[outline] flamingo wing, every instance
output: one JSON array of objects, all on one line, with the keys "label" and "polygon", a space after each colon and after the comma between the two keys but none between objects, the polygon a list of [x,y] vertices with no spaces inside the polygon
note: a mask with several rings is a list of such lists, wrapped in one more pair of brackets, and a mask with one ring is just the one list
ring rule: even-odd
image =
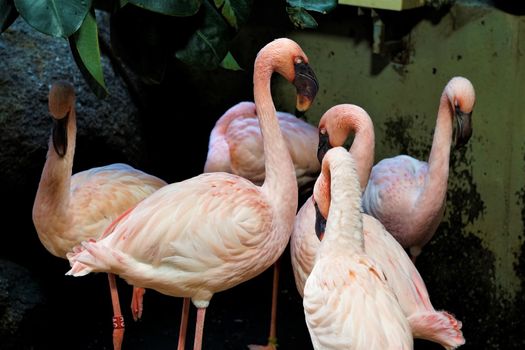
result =
[{"label": "flamingo wing", "polygon": [[128,165],[119,163],[101,167],[94,168],[74,174],[71,178],[70,189],[71,198],[68,204],[71,212],[71,221],[67,223],[68,227],[74,227],[74,230],[63,230],[62,239],[71,241],[64,245],[70,248],[82,241],[90,239],[95,239],[101,236],[108,225],[119,215],[166,184],[163,180],[151,175],[147,174]]},{"label": "flamingo wing", "polygon": [[306,321],[312,340],[315,349],[412,349],[412,338],[407,319],[403,314],[394,295],[387,285],[385,277],[379,268],[365,254],[357,254],[351,257],[343,255],[326,259],[320,258],[315,265],[305,285],[303,302],[305,309]]},{"label": "flamingo wing", "polygon": [[382,160],[373,167],[370,176],[370,178],[362,198],[362,202],[365,213],[373,216],[383,223],[396,238],[401,241],[402,246],[408,246],[403,241],[404,237],[398,237],[406,233],[400,232],[406,226],[402,219],[410,220],[412,211],[424,184],[425,176],[428,171],[428,164],[408,156],[403,155]]},{"label": "flamingo wing", "polygon": [[309,275],[314,265],[317,251],[320,245],[320,241],[316,235],[314,230],[315,222],[315,211],[313,198],[311,196],[301,208],[298,213],[295,220],[293,232],[291,237],[290,246],[291,259],[296,286],[300,295],[303,296],[304,286]]},{"label": "flamingo wing", "polygon": [[[190,296],[193,289],[203,289],[214,292],[224,290],[255,276],[268,267],[267,259],[262,259],[260,254],[275,254],[274,262],[280,252],[253,249],[271,241],[272,211],[260,189],[247,180],[227,173],[206,173],[185,181],[166,186],[142,202],[118,223],[113,233],[95,245],[109,249],[93,260],[81,254],[91,254],[85,250],[69,260],[74,262],[79,260],[92,271],[115,272],[135,285],[152,288],[169,295]],[[74,268],[71,273],[81,274]],[[260,232],[268,232],[267,236]]]},{"label": "flamingo wing", "polygon": [[406,252],[396,239],[392,236],[378,220],[370,216],[365,214],[363,220],[365,249],[366,253],[380,265],[388,281],[388,283],[396,295],[403,310],[407,316],[419,311],[425,310],[430,311],[434,310],[429,297],[424,281]]}]

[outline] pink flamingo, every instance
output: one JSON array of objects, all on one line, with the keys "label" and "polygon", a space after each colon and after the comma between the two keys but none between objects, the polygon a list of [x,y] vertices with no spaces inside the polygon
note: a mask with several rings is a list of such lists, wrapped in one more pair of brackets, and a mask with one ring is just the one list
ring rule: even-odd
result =
[{"label": "pink flamingo", "polygon": [[[256,113],[256,105],[252,102],[240,102],[229,109],[218,119],[210,135],[208,155],[203,172],[216,172],[223,171],[241,176],[259,185],[263,184],[265,176],[263,143]],[[277,111],[277,117],[287,146],[294,164],[299,189],[316,179],[320,168],[320,163],[315,155],[318,145],[317,137],[318,133],[317,128],[291,114]]]},{"label": "pink flamingo", "polygon": [[[229,109],[218,119],[210,135],[208,155],[203,172],[225,172],[235,174],[245,178],[258,185],[264,183],[265,171],[263,143],[255,106],[254,102],[240,102]],[[320,164],[316,156],[316,152],[318,145],[318,133],[317,128],[291,114],[277,111],[276,115],[294,166],[299,188],[306,192],[318,175],[320,168]],[[271,315],[269,341],[265,346],[257,345],[248,345],[251,350],[275,349],[277,344],[276,329],[278,286],[280,259],[274,265]],[[316,96],[318,86],[312,83],[311,100]]]},{"label": "pink flamingo", "polygon": [[[68,252],[76,245],[85,240],[96,239],[103,235],[105,228],[122,213],[167,183],[162,180],[124,164],[115,164],[90,169],[72,175],[72,169],[76,139],[75,93],[72,86],[64,81],[52,84],[49,94],[49,109],[55,123],[49,145],[49,149],[34,203],[33,210],[33,221],[40,240],[44,246],[51,254],[65,259]],[[120,349],[124,330],[124,323],[119,304],[114,275],[109,274],[109,279],[114,311],[113,323],[114,327],[113,343],[115,349]],[[143,289],[134,289],[132,304],[132,310],[134,318],[141,317]]]},{"label": "pink flamingo", "polygon": [[471,116],[475,100],[475,91],[470,81],[462,77],[453,77],[444,88],[440,101],[433,141],[428,163],[403,155],[382,160],[373,167],[369,182],[363,196],[363,207],[365,212],[379,219],[386,228],[401,244],[404,248],[408,248],[414,261],[421,252],[423,246],[431,239],[442,219],[444,214],[449,168],[450,147],[452,143],[453,125],[453,117],[457,119],[458,127],[456,135],[456,147],[467,143],[472,133]]},{"label": "pink flamingo", "polygon": [[[294,82],[301,97],[309,81],[316,83],[312,76],[298,77],[299,72],[308,72],[308,58],[297,44],[290,39],[280,38],[266,45],[256,57],[254,71],[254,95],[264,146],[266,177],[261,187],[239,176],[222,172],[202,174],[193,178],[166,186],[141,202],[118,223],[111,234],[97,242],[83,242],[85,250],[69,258],[73,268],[66,274],[77,276],[99,271],[116,273],[133,285],[154,289],[164,294],[185,298],[178,348],[183,350],[190,297],[197,310],[197,315],[194,349],[201,349],[205,312],[214,293],[229,289],[260,274],[275,262],[283,252],[289,240],[297,207],[297,182],[294,168],[276,117],[270,89],[270,79],[275,70],[289,81]],[[299,100],[299,109],[306,110],[312,100],[307,96]]]},{"label": "pink flamingo", "polygon": [[[461,330],[461,323],[445,311],[437,311],[433,308],[425,285],[419,273],[401,245],[389,234],[378,220],[364,213],[363,218],[363,228],[365,251],[382,269],[390,286],[394,292],[409,323],[412,330],[413,337],[437,342],[447,349],[453,349],[465,343]],[[290,245],[291,249],[291,257],[295,280],[298,291],[302,297],[306,280],[311,272],[314,265],[315,256],[321,243],[318,236],[322,237],[323,218],[316,208],[316,202],[329,203],[330,199],[330,190],[327,182],[318,180],[315,194],[302,207],[297,215]],[[370,170],[369,164],[373,163],[373,147],[357,147],[356,142],[361,142],[365,145],[374,140],[373,129],[370,122],[367,132],[360,136],[358,130],[350,151],[353,157],[362,161],[355,161],[360,184],[366,183]],[[335,106],[327,111],[321,119],[324,125],[331,119],[336,119],[344,120],[341,105],[337,110]],[[361,119],[370,119],[363,109]],[[331,140],[334,130],[325,134]],[[340,122],[336,124],[343,128],[344,123]],[[350,115],[345,119],[350,120],[355,116]],[[360,170],[361,166],[368,171]],[[345,140],[337,142],[343,144]],[[363,125],[363,121],[357,124]],[[347,131],[342,135],[348,135]]]},{"label": "pink flamingo", "polygon": [[395,295],[389,285],[382,269],[365,251],[361,206],[361,190],[352,156],[343,147],[337,147],[328,151],[323,159],[321,173],[313,190],[316,194],[318,183],[330,187],[331,199],[319,201],[319,208],[322,215],[327,215],[326,232],[317,252],[313,269],[306,280],[303,303],[306,321],[314,349],[351,349],[356,350],[413,349],[413,341],[408,322]]}]

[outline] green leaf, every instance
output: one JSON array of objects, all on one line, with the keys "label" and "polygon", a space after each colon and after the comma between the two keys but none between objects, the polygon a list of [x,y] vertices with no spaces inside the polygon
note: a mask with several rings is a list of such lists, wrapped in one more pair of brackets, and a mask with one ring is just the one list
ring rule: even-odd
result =
[{"label": "green leaf", "polygon": [[128,0],[128,2],[136,6],[155,12],[161,13],[166,15],[183,17],[184,16],[191,16],[197,13],[201,5],[202,0]]},{"label": "green leaf", "polygon": [[57,37],[62,37],[66,38],[78,30],[91,7],[92,0],[14,0],[15,6],[22,17],[33,27],[40,32]]},{"label": "green leaf", "polygon": [[325,14],[331,11],[337,6],[338,2],[337,0],[287,0],[288,5],[292,7],[298,8],[302,8],[306,10],[315,11],[320,13]]},{"label": "green leaf", "polygon": [[4,32],[16,19],[18,16],[18,12],[17,12],[12,0],[0,0],[0,33]]},{"label": "green leaf", "polygon": [[203,16],[203,23],[190,38],[186,46],[182,49],[176,52],[176,57],[183,62],[189,65],[196,66],[202,69],[214,69],[218,67],[228,52],[228,47],[233,36],[230,28],[221,15],[217,11],[208,1],[204,1],[202,6]]},{"label": "green leaf", "polygon": [[287,7],[286,9],[290,19],[293,24],[297,27],[302,29],[307,28],[313,29],[317,27],[318,25],[314,18],[303,8],[297,7]]},{"label": "green leaf", "polygon": [[215,6],[220,10],[223,17],[227,20],[230,25],[236,29],[239,29],[239,26],[246,23],[251,11],[253,0],[214,0]]},{"label": "green leaf", "polygon": [[243,70],[237,62],[231,53],[232,52],[228,52],[221,63],[220,62],[220,66],[224,68],[229,70],[238,71]]},{"label": "green leaf", "polygon": [[108,93],[105,83],[103,73],[98,38],[98,29],[93,8],[88,14],[79,30],[74,35],[70,37],[69,41],[72,53],[77,65],[82,73],[84,78],[97,97],[102,98],[106,97]]}]

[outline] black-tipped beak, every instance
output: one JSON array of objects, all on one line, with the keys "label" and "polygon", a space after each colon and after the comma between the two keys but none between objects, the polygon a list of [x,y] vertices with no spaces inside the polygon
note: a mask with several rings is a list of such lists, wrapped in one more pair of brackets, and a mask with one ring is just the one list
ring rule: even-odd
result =
[{"label": "black-tipped beak", "polygon": [[309,109],[317,93],[319,88],[317,79],[314,72],[311,68],[307,63],[302,62],[295,64],[295,78],[293,82],[297,92],[296,111],[303,112]]},{"label": "black-tipped beak", "polygon": [[465,113],[460,110],[457,106],[455,109],[455,118],[457,122],[457,127],[455,133],[455,147],[457,148],[461,147],[466,144],[469,140],[473,132],[472,127],[471,121],[472,113]]},{"label": "black-tipped beak", "polygon": [[322,241],[325,232],[326,226],[326,220],[322,215],[318,207],[317,203],[315,203],[314,206],[316,211],[315,230],[316,234],[320,241],[321,239]]},{"label": "black-tipped beak", "polygon": [[69,112],[64,118],[58,119],[53,118],[54,122],[53,130],[52,134],[53,146],[56,152],[60,157],[64,157],[66,153],[68,140],[67,139],[67,128]]},{"label": "black-tipped beak", "polygon": [[331,147],[329,140],[329,136],[328,133],[323,133],[319,132],[319,142],[318,146],[317,157],[319,161],[320,164],[322,164],[322,161],[325,155]]}]

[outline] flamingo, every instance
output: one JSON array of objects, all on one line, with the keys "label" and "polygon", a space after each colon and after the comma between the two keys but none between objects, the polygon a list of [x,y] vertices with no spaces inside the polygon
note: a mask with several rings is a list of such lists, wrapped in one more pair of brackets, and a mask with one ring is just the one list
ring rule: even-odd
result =
[{"label": "flamingo", "polygon": [[350,153],[340,146],[328,151],[323,159],[320,175],[315,184],[314,193],[317,193],[317,185],[330,186],[331,201],[319,201],[319,209],[322,215],[327,215],[326,232],[316,254],[314,266],[306,281],[303,302],[306,322],[314,349],[349,349],[356,350],[413,349],[413,341],[408,322],[394,293],[390,287],[382,269],[365,251],[361,205],[361,190],[354,162]]},{"label": "flamingo", "polygon": [[[265,172],[263,144],[256,112],[256,107],[253,102],[243,101],[233,106],[224,113],[217,121],[210,134],[208,153],[204,169],[205,173],[222,171],[238,175],[247,179],[258,185],[264,182]],[[320,168],[320,164],[316,156],[316,152],[318,145],[318,133],[317,128],[291,114],[277,111],[276,115],[288,149],[294,164],[299,189],[307,192],[309,186],[316,178]],[[274,266],[269,340],[267,345],[249,345],[250,350],[275,350],[277,345],[276,328],[278,288],[278,283],[280,271],[280,258]],[[318,85],[312,84],[311,100],[316,96]],[[314,76],[313,71],[310,75]]]},{"label": "flamingo", "polygon": [[[425,283],[409,257],[403,248],[378,220],[363,213],[363,228],[365,252],[381,266],[389,284],[394,292],[409,323],[414,337],[437,342],[447,349],[453,349],[465,343],[461,330],[461,323],[445,311],[436,311],[432,305]],[[304,285],[313,267],[316,253],[319,248],[325,222],[315,201],[329,202],[330,190],[325,182],[318,184],[316,194],[308,199],[298,212],[290,243],[291,258],[297,291],[303,296]],[[374,148],[368,144],[374,142],[373,126],[370,118],[364,110],[359,108],[349,108],[353,105],[341,105],[330,108],[320,120],[320,132],[326,140],[319,143],[320,147],[335,142],[342,144],[353,127],[349,128],[344,124],[368,125],[357,132],[350,150],[356,164],[356,169],[362,190],[368,179],[374,155]],[[338,127],[343,131],[341,135],[333,126]],[[345,108],[347,112],[353,110],[355,114],[345,114]],[[360,122],[351,122],[352,119],[362,119]],[[332,135],[336,134],[336,141],[332,141]],[[338,123],[331,122],[339,119]],[[344,140],[337,140],[340,136]]]},{"label": "flamingo", "polygon": [[[223,171],[241,176],[259,185],[263,184],[265,176],[263,144],[256,114],[256,107],[253,102],[243,101],[233,106],[229,109],[219,118],[210,134],[208,153],[205,165],[204,172],[216,172]],[[299,189],[316,179],[320,168],[320,163],[315,155],[318,145],[317,136],[318,132],[316,127],[288,113],[277,111],[277,117],[288,149],[294,164]],[[312,97],[316,96],[314,91]]]},{"label": "flamingo", "polygon": [[229,289],[262,273],[278,259],[284,250],[290,237],[297,208],[297,183],[294,167],[280,129],[270,91],[270,80],[273,72],[277,72],[296,85],[298,92],[298,109],[306,110],[312,102],[308,94],[311,84],[317,84],[313,75],[309,73],[308,58],[297,43],[289,39],[281,38],[268,43],[257,55],[254,66],[254,95],[264,146],[266,177],[261,187],[239,176],[223,172],[202,174],[184,181],[165,186],[140,203],[115,225],[112,234],[96,242],[87,241],[82,243],[84,250],[69,258],[72,266],[67,275],[80,276],[93,272],[111,272],[117,274],[133,285],[156,290],[167,295],[185,298],[181,326],[178,349],[183,350],[190,297],[197,310],[194,350],[201,350],[205,312],[214,293]]},{"label": "flamingo", "polygon": [[[105,228],[122,213],[167,183],[162,180],[147,174],[128,165],[120,163],[90,169],[71,175],[76,141],[75,89],[68,82],[55,82],[49,91],[49,110],[54,122],[54,126],[45,163],[34,202],[32,217],[40,241],[49,252],[55,256],[65,259],[68,252],[76,245],[85,240],[99,238],[103,233]],[[109,274],[109,279],[114,311],[113,323],[114,327],[113,341],[115,349],[120,349],[124,330],[124,321],[120,311],[114,275]],[[134,289],[132,304],[133,318],[141,317],[143,289]]]},{"label": "flamingo", "polygon": [[404,248],[408,249],[414,262],[421,252],[424,245],[430,241],[442,219],[444,214],[449,168],[449,161],[453,130],[453,118],[455,117],[458,125],[455,142],[457,147],[461,146],[467,143],[472,133],[471,122],[471,117],[475,101],[475,91],[470,81],[463,77],[454,77],[447,83],[441,96],[432,146],[428,162],[421,161],[406,155],[402,155],[382,160],[372,168],[369,182],[363,196],[363,207],[365,212],[377,218],[395,238],[399,241]]}]

